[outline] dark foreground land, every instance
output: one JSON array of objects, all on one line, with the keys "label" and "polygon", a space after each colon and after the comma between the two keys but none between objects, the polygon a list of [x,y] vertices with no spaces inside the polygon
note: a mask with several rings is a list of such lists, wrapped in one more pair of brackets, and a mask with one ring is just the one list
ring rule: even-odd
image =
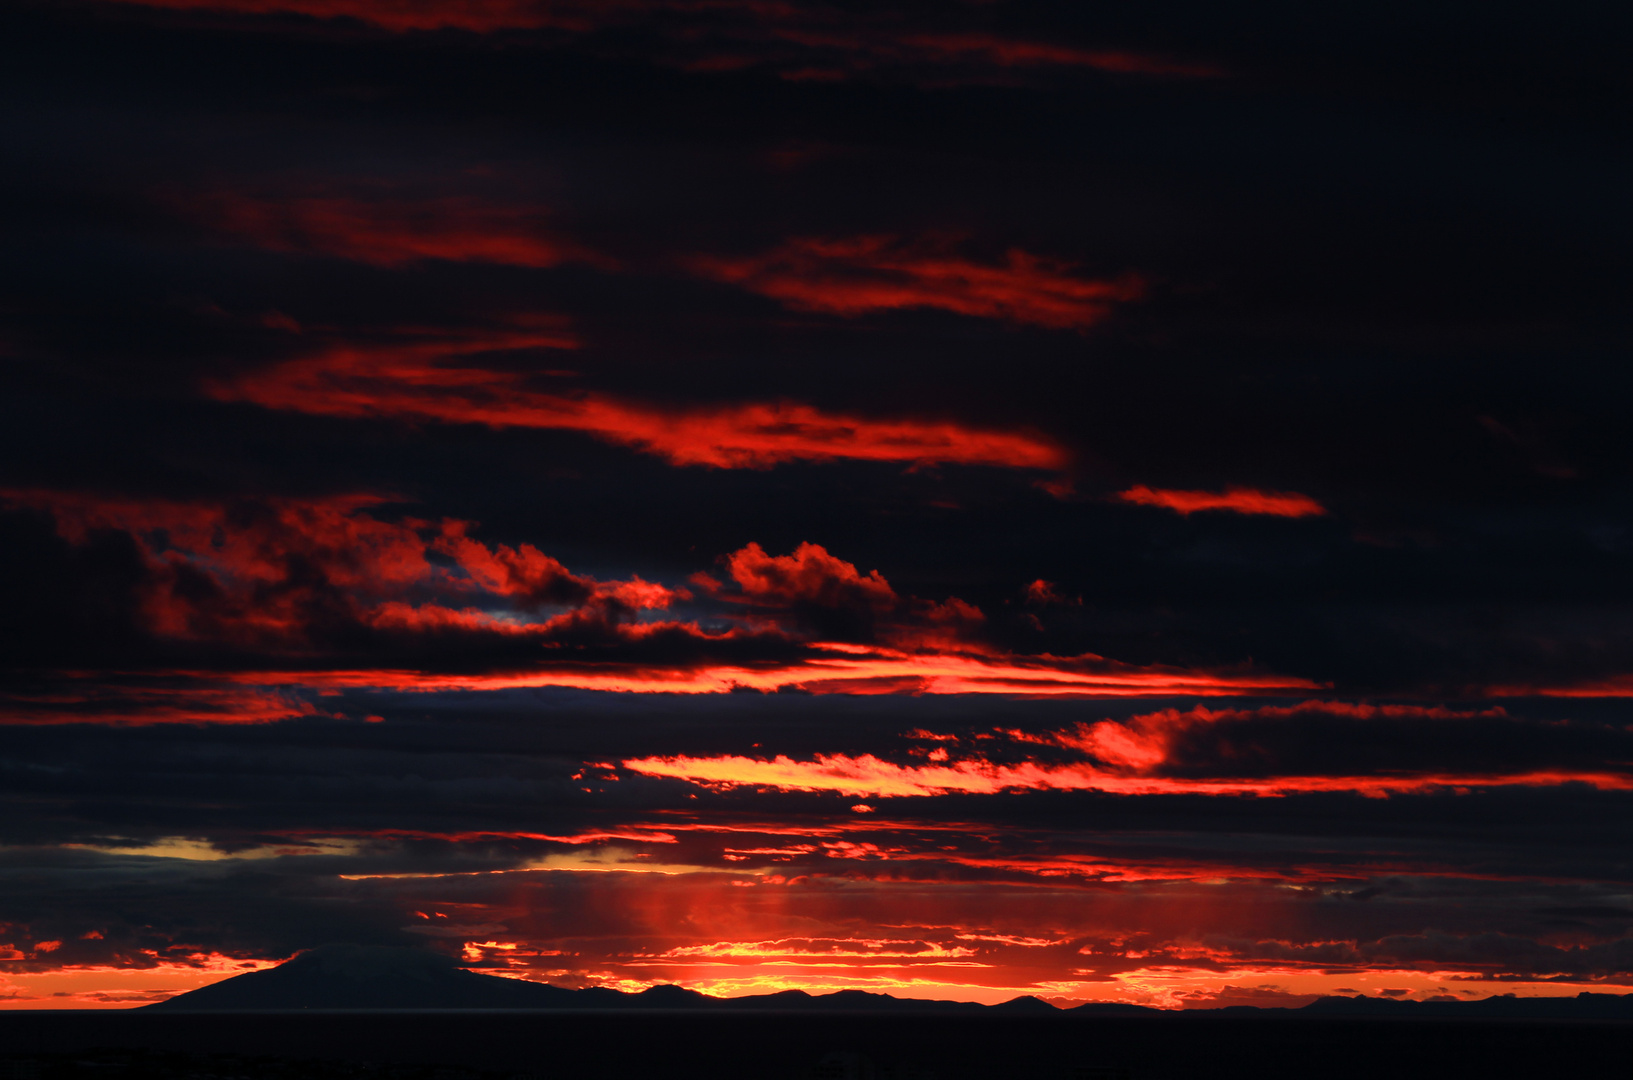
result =
[{"label": "dark foreground land", "polygon": [[692,1080],[1052,1080],[1250,1078],[1450,1080],[1514,1077],[1626,1080],[1633,1076],[1633,1024],[1611,1022],[1473,1021],[1187,1017],[1134,1018],[586,1012],[296,1013],[222,1015],[67,1012],[0,1014],[0,1080],[626,1080]]}]

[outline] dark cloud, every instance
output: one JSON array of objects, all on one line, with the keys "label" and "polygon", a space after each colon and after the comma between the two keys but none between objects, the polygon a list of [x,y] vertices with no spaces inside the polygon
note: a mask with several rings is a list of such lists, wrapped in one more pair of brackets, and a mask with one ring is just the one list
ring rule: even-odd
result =
[{"label": "dark cloud", "polygon": [[[1466,988],[1625,985],[1629,971],[1628,695],[1633,692],[1626,352],[1626,15],[1583,3],[1548,12],[1169,4],[1115,10],[1054,5],[308,0],[13,3],[0,12],[0,489],[1,951],[13,997],[97,969],[217,975],[330,940],[431,944],[470,963],[578,985],[691,981],[723,994],[793,983],[999,999],[1021,993],[1166,1004],[1295,1002],[1336,989],[1418,998]],[[158,992],[114,979],[84,1001]]]},{"label": "dark cloud", "polygon": [[[853,811],[854,798],[759,791],[713,792],[645,779],[590,756],[649,748],[753,749],[777,731],[789,746],[914,747],[913,729],[979,733],[992,710],[969,700],[624,698],[557,692],[435,696],[351,693],[318,701],[322,714],[257,726],[15,727],[5,762],[6,820],[9,969],[17,977],[70,962],[134,970],[199,963],[197,955],[260,960],[331,940],[415,941],[576,986],[592,970],[637,980],[655,963],[680,979],[755,979],[778,964],[833,963],[835,951],[933,974],[943,962],[988,964],[980,985],[1102,979],[1164,963],[1220,974],[1268,962],[1350,978],[1375,966],[1489,980],[1625,980],[1627,860],[1626,793],[1550,787],[1390,796],[1312,795],[1273,799],[1067,794],[1040,806],[1030,794],[873,801],[874,813]],[[1036,702],[1004,712],[1046,732],[1083,704]],[[1213,914],[1199,932],[1195,912],[1203,902]]]}]

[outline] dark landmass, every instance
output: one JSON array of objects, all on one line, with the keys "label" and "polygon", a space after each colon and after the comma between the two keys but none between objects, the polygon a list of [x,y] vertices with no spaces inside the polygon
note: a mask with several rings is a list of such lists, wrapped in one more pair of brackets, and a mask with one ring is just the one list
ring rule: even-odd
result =
[{"label": "dark landmass", "polygon": [[815,995],[797,990],[723,1000],[675,985],[655,986],[635,995],[604,988],[571,989],[478,973],[462,967],[451,958],[417,949],[351,945],[330,945],[300,953],[277,968],[247,973],[144,1007],[143,1011],[202,1012],[332,1010],[677,1010],[884,1013],[938,1013],[1060,1017],[1169,1017],[1208,1014],[1237,1017],[1436,1019],[1633,1020],[1633,996],[1583,993],[1573,997],[1498,996],[1476,1001],[1411,1001],[1362,997],[1326,997],[1298,1009],[1244,1006],[1177,1012],[1126,1004],[1092,1003],[1063,1010],[1030,995],[989,1007],[969,1002],[904,999],[857,990]]},{"label": "dark landmass", "polygon": [[143,1010],[0,1012],[0,1076],[13,1080],[684,1080],[1293,1080],[1486,1080],[1510,1077],[1567,1077],[1571,1080],[1627,1080],[1633,1048],[1633,1024],[1537,1020],[1334,1017],[1266,1011],[1246,1017],[1223,1010],[1114,1017],[990,1009],[972,1013],[771,1011],[694,1009],[201,1012]]},{"label": "dark landmass", "polygon": [[21,1055],[0,1053],[0,1076],[8,1080],[515,1080],[515,1074],[471,1069],[450,1065],[392,1063],[225,1053],[194,1053],[172,1050],[98,1048],[78,1051]]},{"label": "dark landmass", "polygon": [[1317,1017],[1482,1019],[1568,1020],[1610,1020],[1633,1021],[1633,995],[1596,994],[1584,992],[1572,997],[1527,997],[1504,995],[1471,1001],[1409,1001],[1364,997],[1324,997],[1298,1010],[1257,1010],[1249,1008],[1245,1012],[1285,1011],[1293,1015]]}]

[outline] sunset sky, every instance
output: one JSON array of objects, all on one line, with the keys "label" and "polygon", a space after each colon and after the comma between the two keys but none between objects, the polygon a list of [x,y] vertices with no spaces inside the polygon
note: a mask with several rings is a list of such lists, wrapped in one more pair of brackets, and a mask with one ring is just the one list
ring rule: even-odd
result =
[{"label": "sunset sky", "polygon": [[1300,1005],[1334,992],[1414,999],[1633,991],[1633,343],[1627,10],[1611,5],[942,2],[806,3],[793,0],[12,0],[0,22],[0,1008],[131,1008],[332,942],[425,946],[506,977],[629,990],[670,982],[726,997],[800,987],[987,1002]]}]

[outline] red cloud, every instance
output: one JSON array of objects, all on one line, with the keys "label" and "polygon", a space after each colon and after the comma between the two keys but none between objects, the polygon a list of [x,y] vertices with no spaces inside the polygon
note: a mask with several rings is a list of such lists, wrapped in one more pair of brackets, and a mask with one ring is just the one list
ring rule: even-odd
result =
[{"label": "red cloud", "polygon": [[1482,691],[1486,696],[1497,697],[1533,696],[1585,698],[1620,698],[1633,697],[1633,675],[1621,674],[1572,683],[1560,684],[1525,684],[1487,687]]},{"label": "red cloud", "polygon": [[799,545],[790,556],[770,556],[755,542],[726,557],[725,563],[731,576],[741,588],[743,598],[751,602],[785,604],[805,602],[834,606],[856,603],[882,610],[893,608],[898,602],[896,594],[876,569],[863,577],[854,565],[833,557],[823,547],[806,542]]},{"label": "red cloud", "polygon": [[424,544],[411,526],[378,521],[364,511],[384,500],[376,496],[354,495],[305,500],[271,499],[232,504],[146,500],[57,492],[7,492],[5,502],[51,511],[64,538],[79,544],[94,530],[114,529],[130,533],[140,544],[149,570],[144,592],[144,613],[152,630],[165,637],[265,645],[300,637],[312,621],[334,612],[323,597],[387,597],[431,575]]},{"label": "red cloud", "polygon": [[[214,681],[254,687],[395,687],[421,690],[539,686],[691,693],[796,688],[814,693],[1211,694],[1311,687],[1305,680],[1268,675],[1130,666],[1096,656],[1018,656],[997,652],[970,637],[982,613],[955,598],[937,602],[898,597],[886,581],[807,543],[788,556],[772,556],[753,545],[727,557],[739,592],[710,591],[716,601],[752,607],[752,627],[710,632],[691,622],[640,619],[690,594],[638,578],[605,582],[574,573],[530,544],[486,546],[470,538],[468,522],[374,517],[384,499],[370,495],[245,500],[233,503],[138,500],[59,492],[9,492],[4,502],[51,512],[64,538],[80,543],[97,530],[123,530],[136,545],[146,571],[140,586],[140,620],[155,640],[188,644],[184,656],[214,655],[235,658]],[[459,656],[462,675],[421,670],[445,655]],[[544,619],[535,613],[542,605],[565,609]],[[452,566],[433,565],[432,553],[451,559]]]},{"label": "red cloud", "polygon": [[398,32],[450,28],[481,32],[552,25],[549,5],[538,0],[464,0],[455,4],[442,0],[122,0],[140,6],[189,11],[211,11],[250,14],[293,14],[324,18],[352,18]]},{"label": "red cloud", "polygon": [[[569,651],[549,656],[549,665],[518,664],[502,672],[457,674],[398,669],[289,668],[249,672],[231,677],[250,686],[288,685],[318,688],[390,688],[419,691],[488,690],[552,686],[623,692],[704,693],[795,690],[815,694],[998,694],[1031,697],[1078,697],[1223,696],[1319,689],[1316,684],[1296,677],[1228,671],[1189,670],[1160,665],[1132,666],[1089,654],[1074,657],[993,655],[953,648],[917,650],[790,637],[778,629],[742,639],[746,644],[768,639],[784,642],[777,656],[736,661],[697,654],[677,663],[612,652],[595,662],[577,662]],[[383,605],[376,619],[400,627],[480,628],[520,635],[563,633],[588,615],[570,612],[542,624],[501,624],[478,610]],[[733,634],[705,635],[695,624],[639,623],[616,627],[617,641],[629,645],[661,634],[682,635],[698,645],[730,646]]]},{"label": "red cloud", "polygon": [[[1464,890],[1448,901],[1431,885],[1396,914],[1334,926],[1319,893],[1274,875],[1239,874],[1228,864],[1184,866],[1189,878],[1127,876],[1088,880],[1075,875],[988,877],[956,865],[927,863],[918,880],[903,877],[913,864],[846,859],[829,868],[771,873],[679,864],[651,874],[609,850],[583,859],[495,874],[350,875],[333,884],[341,895],[398,905],[401,923],[446,934],[476,969],[570,986],[605,985],[629,991],[673,981],[723,997],[796,989],[814,993],[856,988],[908,997],[999,1002],[1032,992],[1066,1006],[1084,1000],[1128,1001],[1173,1008],[1233,1000],[1234,987],[1252,985],[1264,1004],[1272,993],[1328,994],[1343,986],[1406,988],[1427,995],[1455,985],[1495,993],[1491,979],[1528,977],[1520,992],[1568,994],[1628,986],[1627,961],[1613,941],[1583,947],[1494,933]],[[11,970],[17,998],[48,995],[27,977],[48,972],[62,985],[111,998],[156,972],[167,987],[188,986],[244,971],[248,951],[211,955],[183,933],[148,928],[135,945],[123,934],[95,941],[65,936],[60,950],[26,959],[28,926],[17,923],[3,940],[18,945]],[[558,901],[566,882],[579,902],[565,906]],[[1343,874],[1313,880],[1357,882]]]},{"label": "red cloud", "polygon": [[1150,774],[1173,762],[1178,742],[1195,732],[1221,728],[1244,721],[1294,722],[1327,716],[1352,721],[1409,721],[1430,723],[1436,721],[1505,718],[1504,709],[1458,710],[1442,706],[1382,705],[1336,701],[1307,700],[1291,706],[1265,706],[1250,710],[1215,710],[1200,706],[1184,711],[1173,709],[1134,716],[1126,720],[1076,724],[1073,728],[1038,735],[1013,730],[1005,733],[1018,741],[1044,743],[1083,751],[1104,767],[1129,773]]},{"label": "red cloud", "polygon": [[572,574],[563,564],[527,543],[515,548],[500,544],[491,549],[465,536],[466,523],[449,521],[431,547],[453,557],[470,578],[488,592],[534,604],[550,604],[575,607],[595,601],[612,602],[633,610],[668,608],[673,602],[691,597],[686,589],[673,590],[635,577],[627,581],[601,582],[589,577]]},{"label": "red cloud", "polygon": [[500,545],[491,551],[483,545],[466,537],[462,525],[451,530],[435,542],[436,549],[454,557],[483,588],[498,595],[521,597],[533,602],[575,605],[585,602],[594,594],[596,585],[592,580],[572,574],[557,560],[544,554],[532,545],[524,544],[515,549]]},{"label": "red cloud", "polygon": [[[1216,843],[1121,850],[1100,831],[1067,840],[1057,828],[1033,834],[984,822],[919,833],[913,825],[831,838],[819,821],[803,843],[756,843],[746,836],[724,849],[685,832],[679,845],[644,853],[610,848],[587,859],[557,857],[499,878],[425,875],[406,887],[414,907],[456,912],[462,924],[504,924],[478,955],[528,977],[634,980],[633,990],[650,981],[673,981],[726,996],[795,987],[815,992],[849,986],[940,998],[1003,1000],[1029,990],[1182,1007],[1236,982],[1275,979],[1319,993],[1362,979],[1433,988],[1454,973],[1463,978],[1531,970],[1541,980],[1567,971],[1588,980],[1588,969],[1626,983],[1627,962],[1610,942],[1588,955],[1569,944],[1542,947],[1483,934],[1490,916],[1469,901],[1468,883],[1422,882],[1399,907],[1376,904],[1334,923],[1329,905],[1381,875],[1440,873],[1436,857],[1387,851],[1254,852]],[[553,874],[576,874],[573,889],[593,897],[593,921],[562,923],[559,911],[540,901],[560,886]],[[1456,927],[1454,932],[1419,934],[1424,924]],[[663,873],[640,873],[644,861],[660,861]]]},{"label": "red cloud", "polygon": [[1140,298],[1145,288],[1138,278],[1126,275],[1110,281],[1073,276],[1070,265],[1011,249],[1000,264],[979,263],[959,255],[950,242],[933,240],[910,244],[883,235],[842,239],[798,238],[765,255],[745,257],[699,257],[692,262],[697,272],[769,296],[795,308],[851,316],[892,309],[933,308],[961,314],[1057,328],[1084,328],[1104,318],[1115,304]]},{"label": "red cloud", "polygon": [[[855,566],[831,555],[821,546],[803,542],[790,556],[770,556],[754,542],[722,559],[739,590],[727,592],[709,575],[695,575],[693,580],[717,599],[753,607],[749,622],[769,620],[784,627],[799,626],[831,645],[838,641],[884,642],[901,650],[920,653],[960,652],[985,657],[988,652],[971,634],[986,618],[979,609],[955,597],[939,602],[899,597],[877,570],[863,576]],[[904,674],[846,678],[853,692],[911,692],[923,689],[915,677]]]},{"label": "red cloud", "polygon": [[291,692],[272,688],[211,685],[207,682],[159,687],[80,679],[74,680],[72,688],[8,691],[0,699],[0,721],[19,724],[76,723],[135,725],[170,723],[266,723],[319,714],[314,705]]},{"label": "red cloud", "polygon": [[[1087,761],[999,761],[980,754],[903,765],[871,755],[819,754],[810,761],[779,755],[768,760],[735,755],[712,757],[653,757],[625,760],[623,766],[648,775],[672,777],[722,789],[741,786],[832,792],[849,797],[891,797],[1032,790],[1089,790],[1131,795],[1177,794],[1282,796],[1310,792],[1353,792],[1375,797],[1404,793],[1499,787],[1534,787],[1576,783],[1607,790],[1633,790],[1633,772],[1608,763],[1601,767],[1554,765],[1529,760],[1459,769],[1446,764],[1404,760],[1385,770],[1347,762],[1348,769],[1315,771],[1266,755],[1262,731],[1249,743],[1232,742],[1230,726],[1248,722],[1310,723],[1322,717],[1351,721],[1432,723],[1438,721],[1507,719],[1503,710],[1463,711],[1438,707],[1310,701],[1248,710],[1171,709],[1118,721],[1108,720],[1044,734],[1006,731],[1015,740],[1078,750]],[[1209,769],[1194,776],[1197,739],[1219,743],[1218,753],[1200,756]]]},{"label": "red cloud", "polygon": [[1194,490],[1155,489],[1141,485],[1123,491],[1116,497],[1126,502],[1170,509],[1187,516],[1193,512],[1219,510],[1245,514],[1256,514],[1287,517],[1325,515],[1328,511],[1313,498],[1299,493],[1262,491],[1249,488],[1231,487],[1222,493]]},{"label": "red cloud", "polygon": [[1082,605],[1081,598],[1071,600],[1060,594],[1056,584],[1042,579],[1036,579],[1025,588],[1026,603],[1041,606],[1058,605]]},{"label": "red cloud", "polygon": [[926,55],[937,56],[950,60],[980,60],[1004,66],[1060,65],[1089,67],[1115,73],[1202,78],[1219,76],[1224,73],[1214,66],[1180,62],[1149,55],[1118,51],[1081,49],[1059,44],[1002,38],[986,34],[960,34],[935,36],[920,35],[906,39],[906,44],[923,50]]},{"label": "red cloud", "polygon": [[271,251],[327,255],[390,268],[427,259],[488,262],[531,267],[550,267],[566,261],[607,262],[575,244],[550,235],[534,210],[485,203],[465,196],[415,200],[397,198],[301,197],[279,200],[227,194],[189,198],[186,210],[218,235],[241,240]]},{"label": "red cloud", "polygon": [[367,834],[371,839],[434,839],[452,842],[538,841],[576,846],[617,841],[674,844],[678,840],[671,833],[643,827],[619,827],[571,834],[554,834],[509,830],[493,830],[458,832],[434,832],[406,829],[388,829],[372,831]]},{"label": "red cloud", "polygon": [[[620,625],[636,610],[662,607],[689,594],[636,579],[605,582],[575,574],[529,545],[489,548],[467,537],[467,522],[381,521],[368,512],[386,501],[375,495],[349,495],[310,499],[268,498],[231,503],[140,500],[55,492],[8,492],[5,503],[49,510],[66,540],[82,542],[91,531],[116,528],[132,535],[149,567],[142,605],[149,629],[161,637],[268,651],[275,655],[308,653],[331,637],[370,629],[413,632],[458,631],[506,635],[550,636],[584,630],[594,623],[621,638],[640,638],[675,624]],[[452,608],[441,600],[466,597],[475,591],[530,607],[548,603],[573,609],[542,623],[513,620],[475,607]],[[458,571],[438,570],[426,557],[431,550],[452,557]]]},{"label": "red cloud", "polygon": [[674,464],[734,468],[765,468],[783,462],[849,460],[986,465],[1031,469],[1058,469],[1066,464],[1066,454],[1049,440],[1032,434],[981,429],[950,421],[869,418],[830,413],[799,403],[758,403],[718,406],[664,407],[595,394],[555,393],[534,388],[535,375],[481,365],[483,353],[532,349],[570,349],[578,344],[569,332],[545,326],[462,335],[400,332],[400,340],[379,344],[342,344],[235,379],[209,382],[205,391],[220,400],[252,402],[270,408],[341,417],[378,417],[578,431],[662,457]]},{"label": "red cloud", "polygon": [[1217,67],[1119,50],[1080,48],[1060,43],[1007,38],[984,32],[921,33],[905,30],[885,13],[873,15],[817,4],[792,4],[759,0],[459,0],[159,0],[118,0],[151,8],[260,15],[288,14],[327,19],[354,19],[395,33],[453,28],[476,33],[544,29],[578,36],[635,25],[667,36],[668,44],[658,48],[658,60],[692,71],[719,71],[771,66],[791,80],[837,79],[877,70],[939,68],[933,84],[966,81],[973,71],[1044,67],[1085,68],[1122,74],[1198,78],[1222,75]]}]

